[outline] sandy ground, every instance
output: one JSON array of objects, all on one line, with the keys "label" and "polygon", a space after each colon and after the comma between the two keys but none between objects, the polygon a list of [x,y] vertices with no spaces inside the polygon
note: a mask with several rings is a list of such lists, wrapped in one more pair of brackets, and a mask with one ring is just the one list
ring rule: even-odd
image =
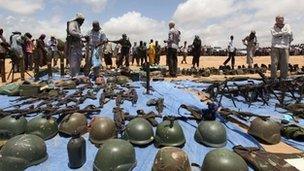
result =
[{"label": "sandy ground", "polygon": [[[223,64],[227,57],[217,56],[202,56],[200,59],[200,67],[214,67],[218,68],[219,66]],[[291,64],[299,64],[300,67],[304,65],[304,57],[302,56],[291,56],[289,60]],[[178,57],[178,67],[183,68],[188,68],[192,67],[192,57],[188,55],[187,60],[187,64],[181,64],[182,57]],[[270,56],[266,56],[264,57],[255,57],[254,59],[254,63],[261,64],[266,64],[266,65],[270,64]],[[236,66],[241,65],[246,65],[246,57],[242,56],[240,57],[236,57]],[[6,59],[6,77],[8,77],[8,74],[11,69],[11,65],[10,60]],[[226,76],[221,76],[215,75],[208,78],[204,78],[204,79],[209,80],[217,80],[222,79]],[[166,64],[166,60],[165,56],[161,56],[161,65],[165,65]],[[174,79],[194,79],[188,76],[181,76],[177,78]],[[16,72],[15,76],[15,80],[13,81],[18,81],[20,78],[20,74]],[[259,76],[257,76],[257,75],[247,75],[254,78]],[[132,70],[133,69],[139,68],[136,66],[131,66]],[[7,81],[7,82],[11,82],[12,81],[11,76]],[[30,78],[29,77],[26,73],[26,78]],[[0,86],[4,83],[0,82]],[[28,72],[32,75],[34,74],[30,72]]]}]

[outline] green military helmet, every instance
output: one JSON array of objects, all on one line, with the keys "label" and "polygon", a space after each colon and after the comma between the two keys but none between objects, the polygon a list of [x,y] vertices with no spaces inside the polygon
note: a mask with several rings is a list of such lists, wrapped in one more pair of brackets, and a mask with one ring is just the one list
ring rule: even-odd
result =
[{"label": "green military helmet", "polygon": [[184,133],[181,127],[178,122],[178,121],[165,120],[157,126],[155,137],[155,145],[159,147],[162,146],[182,146],[185,142],[185,138]]},{"label": "green military helmet", "polygon": [[84,114],[77,113],[73,113],[75,114],[66,115],[61,122],[59,126],[59,132],[66,134],[71,136],[72,135],[76,133],[82,134],[86,132],[87,130],[87,120]]},{"label": "green military helmet", "polygon": [[113,170],[118,171],[129,171],[133,169],[136,165],[135,149],[134,148],[130,143],[124,140],[118,139],[110,139],[104,142],[104,143],[99,149],[95,157],[95,159],[93,165],[93,170],[96,171],[109,171]]},{"label": "green military helmet", "polygon": [[27,134],[23,134],[14,137],[9,140],[2,148],[0,152],[0,170],[19,171],[24,170],[28,167],[39,164],[45,161],[48,157],[46,145],[44,141],[39,137],[35,135]]},{"label": "green military helmet", "polygon": [[240,156],[233,152],[229,150],[222,148],[218,148],[220,149],[211,150],[213,151],[208,152],[204,159],[201,169],[201,171],[247,171],[248,169],[248,167],[245,161]]},{"label": "green military helmet", "polygon": [[53,138],[58,132],[58,125],[55,119],[55,118],[44,116],[40,115],[42,116],[38,116],[30,120],[27,125],[26,132],[28,134],[33,134],[38,136],[45,140],[47,140]]},{"label": "green military helmet", "polygon": [[89,140],[94,144],[98,146],[104,143],[106,140],[117,137],[117,130],[115,124],[113,120],[107,117],[94,117],[94,118],[90,124],[89,136]]},{"label": "green military helmet", "polygon": [[138,145],[145,145],[151,143],[154,139],[154,134],[152,125],[145,119],[141,118],[135,118],[130,121],[126,127],[126,129],[124,133],[123,138],[126,139],[133,144]]},{"label": "green military helmet", "polygon": [[157,153],[153,164],[152,171],[191,171],[191,168],[189,160],[187,154],[181,149],[174,147],[162,147]]},{"label": "green military helmet", "polygon": [[265,119],[265,120],[258,117],[252,121],[247,133],[253,136],[270,144],[275,144],[279,143],[281,139],[281,135],[280,132],[281,128],[280,124],[270,119]]},{"label": "green military helmet", "polygon": [[26,129],[27,121],[24,116],[19,117],[13,116],[9,115],[11,116],[7,116],[1,119],[0,120],[0,130],[3,131],[11,132],[13,136],[15,136],[24,133]]},{"label": "green military helmet", "polygon": [[221,123],[218,121],[202,121],[198,126],[196,131],[194,137],[197,142],[205,145],[208,146],[216,148],[224,147],[226,145],[227,141],[227,137],[226,130],[222,123]]}]

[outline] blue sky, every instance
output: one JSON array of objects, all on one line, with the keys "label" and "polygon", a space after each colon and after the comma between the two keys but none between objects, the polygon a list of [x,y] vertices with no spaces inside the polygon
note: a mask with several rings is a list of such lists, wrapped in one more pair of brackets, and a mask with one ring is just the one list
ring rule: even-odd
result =
[{"label": "blue sky", "polygon": [[22,32],[31,32],[35,36],[44,33],[64,39],[65,37],[66,21],[74,17],[77,12],[82,12],[87,17],[83,27],[83,33],[89,31],[92,20],[98,20],[102,23],[102,27],[104,31],[110,39],[116,39],[120,37],[122,33],[127,33],[132,41],[147,40],[151,38],[161,40],[166,39],[168,30],[167,24],[170,20],[174,20],[178,29],[182,32],[182,40],[192,41],[195,35],[199,35],[202,39],[204,44],[215,46],[226,46],[230,35],[235,35],[237,45],[242,47],[241,40],[252,30],[256,30],[260,44],[264,46],[269,46],[271,38],[269,30],[274,23],[274,19],[276,15],[284,15],[286,19],[286,23],[290,24],[293,29],[295,37],[295,43],[304,42],[304,16],[303,14],[304,4],[302,0],[228,0],[122,0],[0,0],[0,27],[4,28],[7,36],[13,31],[18,30]]}]

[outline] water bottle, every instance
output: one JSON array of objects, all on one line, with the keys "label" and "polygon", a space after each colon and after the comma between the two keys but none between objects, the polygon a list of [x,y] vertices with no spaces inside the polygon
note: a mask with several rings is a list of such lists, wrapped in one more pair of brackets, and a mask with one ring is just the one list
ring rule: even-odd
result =
[{"label": "water bottle", "polygon": [[84,138],[79,135],[81,134],[74,134],[76,135],[72,135],[72,137],[69,141],[67,146],[69,162],[68,166],[72,169],[76,169],[82,167],[86,161],[86,143]]}]

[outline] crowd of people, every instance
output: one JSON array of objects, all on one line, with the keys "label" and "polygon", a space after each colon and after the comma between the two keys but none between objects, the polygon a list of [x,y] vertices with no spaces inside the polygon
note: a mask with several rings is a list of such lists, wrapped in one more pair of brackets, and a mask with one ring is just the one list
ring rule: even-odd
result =
[{"label": "crowd of people", "polygon": [[[181,32],[175,28],[175,23],[171,20],[169,27],[168,39],[164,41],[166,46],[161,47],[158,41],[151,39],[148,45],[145,41],[134,42],[132,47],[131,42],[126,34],[122,34],[122,38],[118,40],[108,40],[107,36],[102,30],[98,21],[92,22],[92,29],[86,34],[82,33],[81,27],[85,20],[84,14],[78,13],[74,19],[67,22],[67,36],[65,44],[53,36],[46,42],[46,35],[42,33],[38,39],[34,39],[30,33],[13,32],[8,41],[3,37],[3,29],[0,29],[0,59],[1,73],[5,72],[4,69],[4,60],[7,55],[12,59],[14,70],[33,70],[34,65],[41,67],[46,66],[51,67],[57,65],[58,58],[62,55],[66,57],[70,70],[70,75],[74,77],[80,74],[80,66],[84,56],[88,56],[86,63],[92,71],[93,79],[98,78],[101,65],[101,61],[104,61],[106,68],[109,69],[113,68],[113,63],[112,58],[116,57],[116,67],[129,67],[130,63],[133,65],[142,66],[145,64],[154,65],[160,65],[160,55],[166,55],[166,63],[169,68],[170,77],[176,77],[178,64],[177,56],[180,55],[184,58],[181,63],[187,63],[187,56],[192,54],[192,67],[199,67],[200,56],[208,51],[203,47],[200,37],[196,35],[192,43],[188,45],[186,41],[180,47]],[[272,38],[272,47],[259,48],[256,32],[252,31],[242,41],[246,47],[248,68],[252,68],[254,56],[271,55],[272,67],[272,77],[274,78],[278,63],[280,63],[281,76],[286,79],[287,71],[288,57],[290,53],[295,54],[303,54],[303,44],[290,46],[293,39],[291,29],[289,25],[284,23],[284,17],[278,16],[275,24],[271,30]],[[234,43],[234,37],[232,34],[226,50],[228,58],[222,65],[227,65],[231,60],[231,68],[234,69],[235,61],[235,57],[238,53]],[[2,82],[6,78],[2,76]]]}]

